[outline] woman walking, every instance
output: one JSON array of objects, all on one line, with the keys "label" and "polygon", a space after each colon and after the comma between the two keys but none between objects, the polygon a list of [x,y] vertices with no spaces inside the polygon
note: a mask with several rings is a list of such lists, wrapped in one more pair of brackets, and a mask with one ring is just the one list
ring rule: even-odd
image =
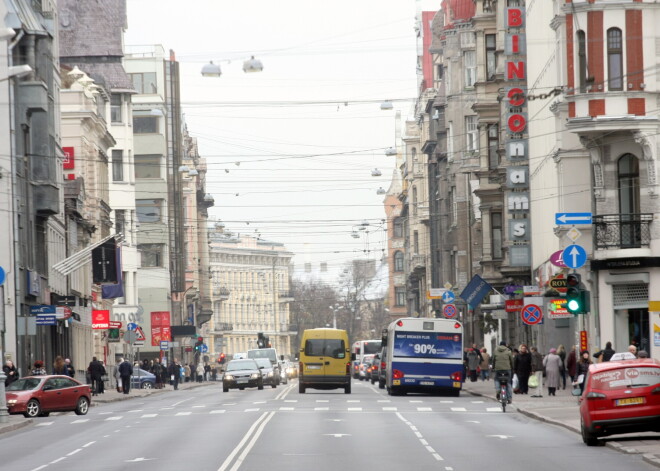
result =
[{"label": "woman walking", "polygon": [[561,358],[557,354],[557,348],[551,348],[548,355],[543,359],[543,364],[546,374],[546,384],[548,388],[548,392],[549,396],[556,396],[556,391],[560,385]]},{"label": "woman walking", "polygon": [[[576,379],[575,381],[579,382],[579,385],[582,392],[584,391],[585,380],[591,363],[588,350],[583,350],[581,353],[581,359],[577,362],[576,373]],[[581,381],[579,380],[582,376]]]},{"label": "woman walking", "polygon": [[564,345],[560,344],[557,349],[557,355],[561,358],[561,363],[560,376],[562,384],[562,387],[565,391],[566,387],[566,359],[567,355]]}]

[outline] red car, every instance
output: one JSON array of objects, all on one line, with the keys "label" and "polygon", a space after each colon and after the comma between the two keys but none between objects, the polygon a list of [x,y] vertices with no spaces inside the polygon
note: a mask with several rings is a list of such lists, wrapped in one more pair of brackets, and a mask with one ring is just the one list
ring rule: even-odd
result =
[{"label": "red car", "polygon": [[597,445],[598,437],[616,434],[650,431],[660,432],[660,361],[652,359],[633,359],[635,360],[612,361],[591,365],[587,376],[584,390],[580,399],[581,430],[584,443],[590,446]]},{"label": "red car", "polygon": [[85,385],[70,377],[59,375],[48,375],[44,376],[30,376],[18,379],[6,387],[6,400],[9,414],[16,414],[22,413],[25,417],[32,418],[42,416],[48,416],[50,412],[73,411],[78,415],[84,415],[89,411],[91,392],[89,385]]}]

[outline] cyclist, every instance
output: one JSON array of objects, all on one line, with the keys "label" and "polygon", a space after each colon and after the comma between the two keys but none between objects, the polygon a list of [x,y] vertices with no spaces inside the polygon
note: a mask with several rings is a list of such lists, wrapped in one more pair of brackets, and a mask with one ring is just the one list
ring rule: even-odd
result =
[{"label": "cyclist", "polygon": [[507,401],[510,405],[512,401],[512,380],[513,356],[505,341],[501,341],[492,356],[492,366],[494,382],[498,400],[499,400],[499,391],[500,385],[497,379],[499,373],[507,373],[509,378],[507,388]]}]

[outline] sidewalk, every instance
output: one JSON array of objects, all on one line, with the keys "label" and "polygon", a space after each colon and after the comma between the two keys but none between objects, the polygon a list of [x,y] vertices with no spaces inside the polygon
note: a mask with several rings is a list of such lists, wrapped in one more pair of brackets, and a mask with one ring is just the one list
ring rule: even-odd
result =
[{"label": "sidewalk", "polygon": [[[541,398],[530,397],[534,390],[530,390],[529,395],[514,394],[511,407],[515,407],[520,413],[541,421],[564,427],[580,435],[580,420],[577,397],[572,396],[570,383],[565,390],[561,389],[556,391],[556,396],[548,396],[547,388],[543,389]],[[624,453],[637,454],[642,454],[644,461],[660,468],[660,434],[650,433],[645,433],[642,438],[633,438],[629,435],[622,435],[626,440],[619,441],[608,436],[605,442],[607,446]],[[463,390],[471,394],[496,400],[493,380],[484,382],[479,380],[475,382],[464,382]],[[644,437],[650,438],[646,441]]]},{"label": "sidewalk", "polygon": [[[91,406],[149,396],[156,394],[165,394],[173,391],[173,387],[168,385],[163,389],[131,389],[130,393],[126,395],[117,392],[116,389],[106,389],[105,393],[97,396],[92,396]],[[0,434],[14,431],[32,424],[35,419],[30,419],[26,418],[22,415],[9,415],[7,423],[0,423]],[[179,384],[179,390],[195,389],[196,388],[215,385],[221,386],[221,382],[208,381],[200,383],[192,382]]]}]

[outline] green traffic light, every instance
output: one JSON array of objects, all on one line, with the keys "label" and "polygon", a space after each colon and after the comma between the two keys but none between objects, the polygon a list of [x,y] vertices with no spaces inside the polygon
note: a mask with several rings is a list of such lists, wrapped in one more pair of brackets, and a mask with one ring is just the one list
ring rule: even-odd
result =
[{"label": "green traffic light", "polygon": [[580,307],[580,305],[578,301],[573,299],[573,300],[568,301],[567,306],[567,310],[568,308],[569,312],[575,312],[579,311]]}]

